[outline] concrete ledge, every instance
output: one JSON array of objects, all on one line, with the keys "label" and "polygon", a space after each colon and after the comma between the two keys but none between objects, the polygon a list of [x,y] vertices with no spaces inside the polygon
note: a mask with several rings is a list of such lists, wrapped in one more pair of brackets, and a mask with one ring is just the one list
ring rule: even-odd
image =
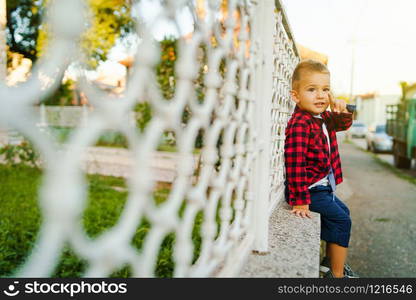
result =
[{"label": "concrete ledge", "polygon": [[285,202],[279,205],[271,215],[269,231],[269,251],[266,255],[250,254],[238,277],[271,277],[280,278],[284,277],[295,278],[319,278],[320,242],[320,216],[316,213],[312,213],[312,219],[297,217],[290,213],[290,206]]}]

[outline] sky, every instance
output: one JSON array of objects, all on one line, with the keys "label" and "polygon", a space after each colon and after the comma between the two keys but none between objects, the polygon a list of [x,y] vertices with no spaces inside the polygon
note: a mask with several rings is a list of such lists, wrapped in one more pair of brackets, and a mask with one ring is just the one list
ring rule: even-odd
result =
[{"label": "sky", "polygon": [[[333,91],[337,95],[363,94],[375,92],[380,95],[401,95],[400,81],[416,82],[416,25],[413,20],[416,10],[416,0],[280,0],[285,10],[295,41],[311,49],[327,55],[329,60],[328,65],[331,72],[331,82]],[[154,23],[155,17],[160,13],[162,8],[158,1],[142,0],[136,8],[136,13],[148,24],[152,23],[153,33],[156,39],[160,40],[165,35],[178,35],[177,28],[167,21],[161,19]],[[193,30],[192,16],[188,11],[182,11],[180,18],[179,29],[181,34],[185,34]],[[121,59],[127,54],[116,50],[110,55],[113,61]],[[111,61],[106,64],[115,65]]]},{"label": "sky", "polygon": [[401,94],[400,81],[416,82],[416,25],[414,20],[416,9],[416,1],[411,0],[281,0],[296,42],[311,49],[327,55],[329,60],[328,65],[331,72],[332,89],[337,94],[350,94],[352,81],[352,94],[359,94],[375,92],[380,95]]}]

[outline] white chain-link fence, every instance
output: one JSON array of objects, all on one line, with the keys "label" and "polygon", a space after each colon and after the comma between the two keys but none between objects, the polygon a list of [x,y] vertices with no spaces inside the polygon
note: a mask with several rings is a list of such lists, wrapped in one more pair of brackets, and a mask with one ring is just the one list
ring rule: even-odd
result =
[{"label": "white chain-link fence", "polygon": [[[112,98],[83,81],[82,88],[94,110],[88,115],[88,125],[77,127],[64,148],[56,146],[47,134],[39,130],[36,104],[54,91],[59,83],[45,85],[44,77],[59,78],[72,60],[78,56],[77,39],[83,30],[82,0],[54,1],[50,22],[56,38],[50,43],[47,59],[36,64],[28,81],[16,88],[0,85],[0,122],[24,135],[32,142],[43,158],[43,183],[40,190],[39,204],[42,220],[38,236],[32,251],[16,271],[15,276],[51,276],[58,262],[64,246],[69,245],[79,257],[88,262],[84,276],[91,277],[109,276],[113,271],[125,265],[131,266],[132,276],[154,277],[159,251],[167,235],[174,234],[172,257],[174,264],[173,277],[233,276],[250,250],[267,251],[267,232],[269,215],[276,204],[283,199],[284,164],[283,157],[284,130],[288,118],[293,108],[289,99],[290,74],[299,59],[280,5],[278,1],[248,1],[227,0],[226,15],[221,9],[221,1],[206,1],[204,18],[195,14],[195,29],[191,36],[181,37],[178,42],[178,57],[175,67],[175,91],[172,99],[165,100],[156,81],[155,71],[160,55],[160,49],[151,34],[151,24],[138,24],[136,28],[141,37],[124,94],[118,99]],[[88,146],[94,145],[98,137],[106,130],[117,130],[126,137],[133,160],[132,175],[127,179],[128,196],[122,212],[116,224],[94,239],[87,235],[81,219],[87,200],[87,184],[82,167],[82,159]],[[177,175],[164,202],[156,205],[153,198],[154,182],[150,162],[161,137],[167,131],[173,132],[176,139]],[[126,121],[136,102],[148,102],[152,109],[152,118],[143,131],[139,132]],[[160,17],[178,25],[178,11],[184,6],[194,9],[194,1],[173,1],[167,1]],[[207,57],[204,77],[205,95],[202,102],[198,100],[195,90],[195,83],[203,62],[197,57],[202,45]],[[132,240],[144,217],[151,224],[139,250],[132,245]],[[203,146],[200,150],[200,164],[196,182],[194,157],[195,141],[203,131]],[[198,248],[193,235],[197,220],[201,223]],[[187,122],[183,123],[183,113],[186,108],[190,116]]]}]

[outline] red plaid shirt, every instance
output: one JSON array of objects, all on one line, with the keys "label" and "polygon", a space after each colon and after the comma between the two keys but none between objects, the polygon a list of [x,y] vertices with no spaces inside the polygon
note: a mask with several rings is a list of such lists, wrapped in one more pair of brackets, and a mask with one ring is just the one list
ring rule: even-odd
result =
[{"label": "red plaid shirt", "polygon": [[[341,161],[339,156],[338,147],[336,136],[336,131],[340,131],[347,130],[352,124],[352,113],[335,113],[326,111],[321,114],[322,119],[316,118],[310,113],[301,109],[296,107],[294,112],[287,125],[285,133],[285,155],[286,181],[288,192],[287,200],[290,205],[305,205],[311,203],[310,195],[308,187],[328,175],[332,165],[336,184],[342,183],[342,178]],[[331,150],[329,159],[329,151],[326,137],[322,129],[322,122],[325,122],[330,139]]]}]

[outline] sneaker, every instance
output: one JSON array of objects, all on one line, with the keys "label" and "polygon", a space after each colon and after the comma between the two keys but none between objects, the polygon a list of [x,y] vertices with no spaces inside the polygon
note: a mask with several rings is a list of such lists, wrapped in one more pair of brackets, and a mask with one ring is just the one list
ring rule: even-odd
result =
[{"label": "sneaker", "polygon": [[[330,270],[330,261],[328,257],[324,257],[320,265],[320,266],[319,270],[325,274],[327,274]],[[345,276],[348,276],[348,278],[359,278],[358,274],[356,274],[348,264],[344,264],[344,272]]]},{"label": "sneaker", "polygon": [[[323,278],[336,278],[333,274],[331,270],[330,270],[324,274]],[[346,279],[350,278],[354,278],[356,277],[351,277],[347,275],[344,272],[344,276],[340,278],[342,278]]]},{"label": "sneaker", "polygon": [[330,262],[328,257],[326,255],[321,262],[320,266],[319,268],[320,272],[325,273],[325,274],[330,271]]},{"label": "sneaker", "polygon": [[350,278],[359,278],[359,275],[353,271],[349,265],[348,264],[344,264],[344,274]]}]

